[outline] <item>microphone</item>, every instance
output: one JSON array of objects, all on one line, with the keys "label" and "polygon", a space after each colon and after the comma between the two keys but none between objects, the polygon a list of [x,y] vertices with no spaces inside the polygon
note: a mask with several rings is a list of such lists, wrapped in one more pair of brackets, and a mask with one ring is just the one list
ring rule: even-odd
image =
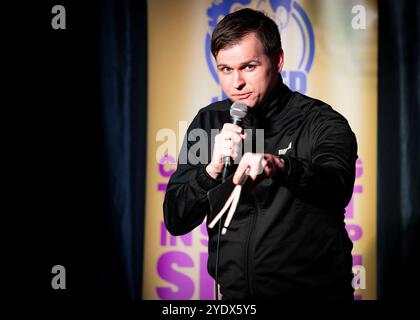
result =
[{"label": "microphone", "polygon": [[[247,114],[248,110],[248,106],[244,103],[240,102],[235,102],[231,105],[230,110],[230,114],[232,121],[233,124],[237,125],[242,126],[243,118],[245,118]],[[224,168],[224,172],[223,176],[225,176],[225,172],[227,167],[231,166],[231,158],[228,156],[224,158],[224,163],[225,167]]]},{"label": "microphone", "polygon": [[[230,108],[230,114],[233,124],[238,125],[242,127],[242,120],[246,117],[248,109],[247,105],[243,103],[239,102],[234,102]],[[218,232],[216,250],[216,259],[215,282],[215,295],[217,301],[218,299],[218,275],[219,247],[221,231],[221,220],[219,220],[218,227]],[[231,158],[228,156],[224,158],[224,166],[222,174],[222,182],[223,184],[226,180],[228,168],[231,164]],[[236,203],[229,219],[231,219],[231,217],[236,208],[237,202],[239,199],[239,194],[237,197]]]}]

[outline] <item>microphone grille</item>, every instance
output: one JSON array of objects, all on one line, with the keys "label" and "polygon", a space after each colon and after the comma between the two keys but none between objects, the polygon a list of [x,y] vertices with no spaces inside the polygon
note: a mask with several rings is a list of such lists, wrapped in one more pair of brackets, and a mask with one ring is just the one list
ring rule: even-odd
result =
[{"label": "microphone grille", "polygon": [[245,118],[247,114],[248,108],[246,104],[239,102],[235,102],[231,105],[230,110],[230,114],[232,118],[241,119]]}]

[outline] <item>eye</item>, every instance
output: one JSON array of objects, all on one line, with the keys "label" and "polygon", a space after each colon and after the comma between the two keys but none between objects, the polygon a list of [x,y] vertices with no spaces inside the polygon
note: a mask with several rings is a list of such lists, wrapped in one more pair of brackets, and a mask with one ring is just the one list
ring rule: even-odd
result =
[{"label": "eye", "polygon": [[255,70],[256,66],[254,65],[246,65],[244,69],[247,71],[251,71]]},{"label": "eye", "polygon": [[219,68],[220,71],[226,74],[231,72],[232,70],[231,68],[227,67],[223,67]]}]

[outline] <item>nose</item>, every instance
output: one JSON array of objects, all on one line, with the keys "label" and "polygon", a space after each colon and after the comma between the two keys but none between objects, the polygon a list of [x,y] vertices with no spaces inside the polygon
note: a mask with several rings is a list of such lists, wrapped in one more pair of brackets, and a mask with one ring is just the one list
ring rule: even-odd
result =
[{"label": "nose", "polygon": [[242,75],[240,71],[239,70],[235,70],[234,75],[233,85],[235,89],[239,90],[243,88],[245,85],[245,80]]}]

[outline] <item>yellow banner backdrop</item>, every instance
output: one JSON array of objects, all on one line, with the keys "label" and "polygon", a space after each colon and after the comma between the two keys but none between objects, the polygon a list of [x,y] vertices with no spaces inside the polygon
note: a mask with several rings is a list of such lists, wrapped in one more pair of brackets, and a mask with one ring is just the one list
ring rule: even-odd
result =
[{"label": "yellow banner backdrop", "polygon": [[209,50],[210,35],[216,23],[227,13],[246,7],[263,10],[279,24],[285,56],[285,66],[282,74],[284,81],[291,89],[325,101],[347,118],[357,137],[359,147],[355,186],[352,199],[346,210],[346,225],[348,233],[354,244],[353,252],[355,299],[376,299],[376,214],[377,110],[377,1],[285,0],[153,0],[148,3],[148,131],[147,180],[143,291],[143,299],[214,299],[214,284],[207,272],[207,232],[204,224],[183,237],[173,237],[166,231],[163,221],[162,205],[167,183],[176,166],[175,162],[187,127],[199,109],[212,102],[223,98],[216,75],[214,63]]}]

